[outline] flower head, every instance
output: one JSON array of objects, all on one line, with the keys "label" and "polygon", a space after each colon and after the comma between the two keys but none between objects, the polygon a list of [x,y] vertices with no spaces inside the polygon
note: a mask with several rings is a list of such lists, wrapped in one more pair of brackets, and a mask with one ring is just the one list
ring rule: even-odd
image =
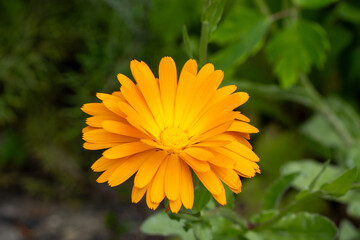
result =
[{"label": "flower head", "polygon": [[259,132],[256,128],[250,125],[248,118],[235,109],[247,101],[249,97],[245,92],[235,92],[236,87],[232,85],[218,88],[224,76],[222,71],[214,69],[213,64],[205,64],[198,73],[196,60],[189,59],[182,69],[178,82],[176,66],[172,58],[164,56],[159,65],[159,78],[156,78],[146,64],[135,60],[131,61],[131,71],[136,84],[124,75],[118,73],[118,79],[121,85],[120,90],[109,94],[98,93],[97,96],[102,102],[85,104],[82,109],[86,114],[93,115],[85,120],[88,126],[83,129],[84,148],[91,150],[105,149],[103,156],[92,165],[92,169],[97,172],[103,172],[97,180],[100,183],[107,182],[111,186],[119,185],[135,174],[132,196],[132,201],[138,203],[146,192],[146,201],[149,208],[156,209],[166,196],[169,201],[171,212],[178,212],[182,205],[191,210],[194,201],[193,172],[219,203],[225,206],[226,198],[223,183],[236,193],[241,191],[241,183],[240,176],[249,178],[260,172],[258,164],[259,159],[248,142],[249,134]]}]

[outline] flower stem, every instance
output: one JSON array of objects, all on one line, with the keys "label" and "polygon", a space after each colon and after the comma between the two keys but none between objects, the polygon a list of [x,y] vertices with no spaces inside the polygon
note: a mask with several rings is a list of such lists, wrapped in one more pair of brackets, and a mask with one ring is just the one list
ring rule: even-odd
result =
[{"label": "flower stem", "polygon": [[256,0],[254,1],[255,3],[258,7],[260,11],[263,15],[270,15],[270,10],[265,1],[263,0]]},{"label": "flower stem", "polygon": [[328,105],[317,91],[309,80],[304,74],[300,74],[300,79],[302,84],[309,96],[313,103],[313,107],[321,113],[326,118],[329,123],[334,129],[335,131],[338,135],[344,142],[347,147],[353,146],[352,145],[354,141],[348,130],[345,127],[343,123]]},{"label": "flower stem", "polygon": [[200,44],[199,61],[201,65],[201,66],[205,65],[207,61],[207,51],[208,45],[209,27],[209,23],[208,21],[204,21],[202,22],[201,33]]}]

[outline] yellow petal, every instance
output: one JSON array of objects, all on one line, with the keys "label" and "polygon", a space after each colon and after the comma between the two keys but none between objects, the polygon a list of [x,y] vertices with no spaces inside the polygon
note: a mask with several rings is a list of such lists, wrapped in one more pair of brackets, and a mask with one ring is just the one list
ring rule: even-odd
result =
[{"label": "yellow petal", "polygon": [[189,133],[191,135],[197,135],[201,133],[202,129],[203,129],[216,119],[220,119],[226,114],[227,114],[240,105],[241,99],[240,95],[236,93],[226,97],[226,98],[215,105],[207,112],[206,112],[194,126],[190,128]]},{"label": "yellow petal", "polygon": [[103,121],[102,124],[102,126],[106,131],[117,134],[128,136],[136,138],[147,138],[148,136],[136,128],[132,126],[129,125],[129,124],[116,121]]},{"label": "yellow petal", "polygon": [[239,121],[234,121],[228,130],[228,131],[232,131],[246,133],[258,133],[259,131],[258,129],[247,123]]},{"label": "yellow petal", "polygon": [[86,119],[86,124],[88,124],[90,126],[98,128],[102,128],[102,122],[108,120],[112,120],[122,122],[124,122],[124,119],[123,119],[118,116],[112,115],[114,116],[108,115],[95,115],[97,116],[93,116]]},{"label": "yellow petal", "polygon": [[126,143],[113,147],[107,150],[103,153],[103,156],[109,159],[121,158],[145,151],[153,148],[153,147],[138,141],[139,142],[134,142]]},{"label": "yellow petal", "polygon": [[203,184],[209,191],[211,193],[214,195],[219,195],[224,189],[222,184],[218,177],[215,175],[213,171],[201,172],[194,170],[195,174],[197,175],[199,179]]},{"label": "yellow petal", "polygon": [[213,157],[213,158],[209,160],[209,164],[210,163],[217,166],[222,167],[229,168],[233,168],[235,165],[235,160],[229,158],[223,155],[219,154],[218,154]]},{"label": "yellow petal", "polygon": [[86,128],[85,126],[82,130],[82,133],[84,133],[92,130],[99,129],[94,127],[88,126]]},{"label": "yellow petal", "polygon": [[165,118],[166,126],[171,127],[173,124],[173,120],[175,100],[177,88],[177,73],[176,66],[174,60],[170,57],[164,57],[161,61],[159,67],[159,82],[160,90],[161,94],[162,104],[165,110]]},{"label": "yellow petal", "polygon": [[232,123],[232,121],[229,121],[206,132],[201,133],[200,135],[196,136],[191,139],[190,143],[200,142],[204,140],[212,137],[222,133],[226,131],[230,126]]},{"label": "yellow petal", "polygon": [[117,134],[111,133],[103,129],[97,129],[95,130],[89,131],[84,133],[83,135],[83,139],[88,142],[93,143],[119,143],[128,142],[136,140],[136,138],[128,137],[129,136],[124,136]]},{"label": "yellow petal", "polygon": [[106,100],[103,100],[103,102],[106,108],[110,110],[110,111],[123,118],[127,117],[126,116],[121,110],[118,105],[119,100],[108,99],[104,99]]},{"label": "yellow petal", "polygon": [[151,195],[150,195],[152,202],[160,203],[164,198],[165,197],[165,193],[164,186],[166,170],[168,161],[168,156],[162,163],[159,168],[154,178],[151,190]]},{"label": "yellow petal", "polygon": [[149,208],[153,210],[157,210],[156,209],[159,205],[159,204],[161,201],[157,203],[153,202],[151,197],[154,184],[151,182],[150,182],[147,190],[146,197],[146,202]]},{"label": "yellow petal", "polygon": [[164,113],[160,95],[159,87],[157,82],[151,71],[144,62],[139,63],[137,60],[133,60],[130,65],[132,73],[137,83],[139,88],[143,95],[156,121],[159,125],[161,129],[164,129]]},{"label": "yellow petal", "polygon": [[177,155],[173,154],[169,156],[166,170],[165,181],[165,193],[166,197],[170,200],[175,200],[179,198],[180,190],[180,178],[181,170],[180,161]]},{"label": "yellow petal", "polygon": [[212,194],[212,195],[217,202],[224,206],[224,204],[225,206],[227,202],[226,199],[225,189],[223,188],[221,193],[216,195],[214,194]]},{"label": "yellow petal", "polygon": [[170,208],[173,213],[178,213],[182,205],[182,203],[180,197],[174,201],[173,200],[169,200],[169,202]]},{"label": "yellow petal", "polygon": [[[137,112],[129,105],[123,102],[119,102],[119,106],[122,111],[127,115],[127,119],[129,123],[130,123],[135,127],[140,126],[153,136],[155,137],[160,135],[160,130],[157,126],[152,124],[150,119],[144,117]],[[136,125],[135,125],[132,123],[136,123]]]},{"label": "yellow petal", "polygon": [[250,119],[244,115],[239,113],[238,114],[236,117],[237,120],[240,120],[246,122],[250,122]]},{"label": "yellow petal", "polygon": [[117,168],[123,164],[123,161],[118,161],[120,162],[117,162],[99,176],[96,181],[99,183],[103,183],[108,181],[111,176],[115,171]]},{"label": "yellow petal", "polygon": [[215,166],[211,166],[212,171],[214,172],[216,176],[220,178],[223,182],[231,188],[236,189],[241,188],[241,182],[239,177],[233,169],[226,168]]},{"label": "yellow petal", "polygon": [[146,102],[144,97],[136,85],[129,79],[125,76],[119,73],[118,78],[122,85],[121,90],[125,98],[135,111],[135,112],[143,118],[146,123],[147,126],[148,124],[151,128],[158,129],[156,130],[160,132],[158,124],[155,121],[153,116]]},{"label": "yellow petal", "polygon": [[106,170],[112,167],[114,164],[122,162],[125,159],[107,159],[103,157],[102,157],[95,161],[94,163],[91,167],[91,169],[95,172],[101,172]]},{"label": "yellow petal", "polygon": [[189,166],[194,170],[198,171],[199,172],[205,172],[210,170],[210,168],[209,164],[205,161],[200,161],[196,159],[185,153],[182,153],[178,156],[182,157],[180,158],[185,161],[188,165]]},{"label": "yellow petal", "polygon": [[163,151],[154,151],[154,152],[141,166],[135,177],[134,181],[134,185],[139,188],[143,188],[144,187],[151,181],[158,169],[161,164],[168,155]]},{"label": "yellow petal", "polygon": [[110,186],[114,186],[118,185],[122,183],[132,176],[139,168],[148,157],[150,157],[152,153],[154,152],[150,151],[149,152],[145,152],[134,155],[128,158],[123,161],[123,164],[120,165],[112,175],[108,181]]},{"label": "yellow petal", "polygon": [[189,59],[184,65],[183,67],[180,75],[186,72],[190,73],[195,76],[197,75],[197,68],[198,70],[197,62],[193,59]]},{"label": "yellow petal", "polygon": [[184,117],[180,127],[187,130],[192,123],[197,121],[201,116],[200,114],[202,109],[204,109],[207,105],[207,104],[211,99],[213,97],[223,78],[224,74],[221,70],[216,70],[209,75],[199,88],[191,101],[191,108],[187,108],[189,109],[187,113]]},{"label": "yellow petal", "polygon": [[147,186],[143,187],[144,188],[139,188],[134,185],[132,191],[131,198],[133,203],[138,203],[143,197],[147,189]]},{"label": "yellow petal", "polygon": [[180,194],[181,200],[185,208],[190,209],[192,209],[194,200],[194,189],[192,177],[191,172],[187,164],[182,161],[180,161],[181,167],[180,190]]},{"label": "yellow petal", "polygon": [[246,146],[238,142],[234,141],[233,142],[225,146],[225,148],[229,149],[234,152],[252,161],[258,162],[259,161],[259,157],[250,149]]},{"label": "yellow petal", "polygon": [[113,115],[113,113],[105,107],[103,103],[87,103],[89,104],[84,104],[81,109],[84,112],[90,115]]},{"label": "yellow petal", "polygon": [[230,143],[232,141],[220,140],[215,140],[213,141],[203,141],[199,143],[194,144],[194,146],[203,147],[210,147],[208,148],[219,147],[224,146]]},{"label": "yellow petal", "polygon": [[120,143],[91,143],[85,142],[83,145],[84,149],[91,150],[97,150],[109,148],[113,147],[118,145]]},{"label": "yellow petal", "polygon": [[189,107],[188,102],[190,92],[194,86],[193,86],[196,76],[186,71],[182,71],[181,75],[180,76],[176,96],[174,114],[174,126],[177,127],[179,126],[182,119],[185,111]]},{"label": "yellow petal", "polygon": [[234,160],[235,162],[235,164],[234,169],[240,173],[242,174],[242,176],[248,177],[252,177],[255,175],[255,171],[253,167],[252,166],[251,161],[230,150],[223,148],[217,148],[213,150],[217,152],[220,154],[222,154],[229,158]]},{"label": "yellow petal", "polygon": [[206,161],[214,157],[214,155],[209,151],[203,148],[195,147],[189,147],[191,148],[187,148],[183,151],[194,158],[202,161]]}]

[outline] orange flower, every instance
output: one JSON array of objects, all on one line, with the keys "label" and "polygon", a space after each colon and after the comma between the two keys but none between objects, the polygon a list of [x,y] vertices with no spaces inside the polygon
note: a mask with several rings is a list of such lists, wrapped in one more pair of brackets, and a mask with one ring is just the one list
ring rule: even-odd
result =
[{"label": "orange flower", "polygon": [[193,172],[219,203],[225,206],[226,202],[225,190],[222,183],[226,184],[234,193],[240,193],[242,184],[238,175],[249,178],[260,172],[258,164],[259,159],[248,142],[249,134],[259,131],[249,124],[249,119],[234,109],[246,102],[250,96],[244,92],[233,93],[237,88],[233,85],[218,88],[223,78],[223,71],[214,69],[213,64],[207,64],[198,71],[196,61],[191,59],[186,62],[182,70],[178,82],[176,66],[172,58],[164,57],[160,63],[158,80],[144,62],[131,61],[131,70],[136,84],[122,74],[118,74],[118,79],[121,84],[120,90],[109,94],[98,93],[97,97],[103,102],[85,104],[81,110],[93,116],[86,119],[88,126],[83,129],[84,148],[91,150],[105,149],[103,156],[92,165],[92,169],[97,172],[103,172],[97,180],[100,183],[107,182],[111,186],[119,185],[135,174],[132,196],[132,201],[138,203],[146,192],[146,201],[149,208],[154,209],[167,197],[171,211],[177,213],[183,204],[186,209],[191,209],[194,201]]}]

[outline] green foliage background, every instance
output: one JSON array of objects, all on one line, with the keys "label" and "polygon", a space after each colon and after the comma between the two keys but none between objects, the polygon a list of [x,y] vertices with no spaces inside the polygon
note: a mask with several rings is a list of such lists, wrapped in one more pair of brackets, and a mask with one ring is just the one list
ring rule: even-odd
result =
[{"label": "green foliage background", "polygon": [[[81,104],[96,101],[95,92],[110,92],[119,88],[115,75],[120,72],[130,76],[129,65],[131,59],[146,61],[156,74],[159,61],[164,56],[172,56],[180,68],[190,56],[199,59],[201,22],[208,22],[210,27],[208,54],[208,61],[226,72],[224,84],[236,84],[239,90],[250,92],[250,101],[240,110],[251,117],[253,123],[261,132],[251,140],[260,158],[262,174],[244,182],[242,191],[231,206],[240,217],[257,226],[246,230],[228,224],[226,218],[209,218],[193,221],[183,220],[173,223],[180,228],[174,232],[154,231],[152,226],[144,225],[144,232],[166,235],[176,234],[188,239],[189,232],[184,232],[183,225],[189,226],[200,240],[212,235],[214,239],[237,239],[241,235],[245,239],[288,239],[283,233],[290,230],[298,235],[291,239],[359,239],[360,211],[359,178],[352,169],[360,165],[360,3],[355,0],[248,0],[208,1],[213,5],[206,13],[202,1],[150,0],[87,0],[69,1],[14,0],[0,2],[0,189],[18,189],[30,195],[62,199],[87,193],[96,176],[88,170],[98,154],[82,150],[81,130],[86,116],[80,111]],[[276,216],[293,203],[301,202],[309,197],[311,204],[299,204],[284,214],[280,220],[262,229],[260,225]],[[206,209],[215,209],[210,200],[198,204],[206,217]],[[163,215],[153,223],[167,222]],[[303,235],[304,230],[315,234]],[[320,215],[330,217],[331,222]],[[339,227],[337,231],[332,222]]]}]

